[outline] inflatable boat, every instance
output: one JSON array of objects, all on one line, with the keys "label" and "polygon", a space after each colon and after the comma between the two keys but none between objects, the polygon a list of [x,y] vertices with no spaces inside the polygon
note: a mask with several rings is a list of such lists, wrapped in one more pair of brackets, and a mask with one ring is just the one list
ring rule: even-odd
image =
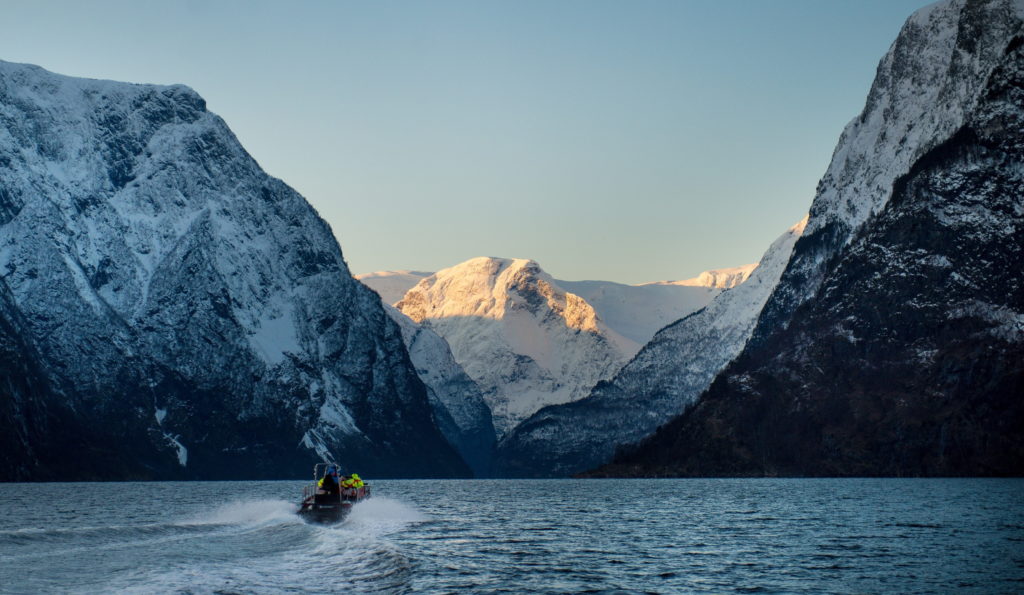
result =
[{"label": "inflatable boat", "polygon": [[327,524],[340,522],[349,514],[355,504],[369,497],[371,492],[370,486],[362,481],[356,473],[349,476],[340,474],[340,468],[335,463],[318,463],[313,470],[313,482],[303,487],[302,499],[297,514],[308,521]]}]

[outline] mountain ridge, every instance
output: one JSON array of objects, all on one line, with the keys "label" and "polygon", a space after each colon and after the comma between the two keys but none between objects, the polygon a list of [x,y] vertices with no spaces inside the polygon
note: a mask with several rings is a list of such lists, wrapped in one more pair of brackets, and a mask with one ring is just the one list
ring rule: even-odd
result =
[{"label": "mountain ridge", "polygon": [[565,476],[583,471],[609,459],[618,447],[641,439],[690,406],[724,366],[737,355],[753,331],[756,317],[779,277],[795,242],[806,224],[805,219],[792,227],[771,245],[748,279],[741,284],[718,294],[708,305],[659,330],[649,342],[611,378],[595,385],[586,397],[573,403],[545,407],[526,420],[513,432],[499,442],[494,465],[498,473],[510,476],[540,477]]},{"label": "mountain ridge", "polygon": [[613,372],[637,345],[608,328],[586,301],[559,288],[535,261],[523,259],[502,259],[479,257],[438,272],[422,280],[395,306],[415,322],[432,330],[446,339],[456,360],[480,387],[491,410],[497,432],[501,436],[526,415],[547,403],[573,400],[600,378]]},{"label": "mountain ridge", "polygon": [[[352,279],[329,225],[293,189],[263,172],[219,117],[207,111],[204,99],[186,86],[139,85],[65,77],[36,67],[0,62],[0,271],[28,339],[38,347],[40,367],[50,385],[45,409],[66,412],[60,427],[67,437],[118,436],[119,450],[93,440],[64,453],[73,468],[63,477],[102,478],[146,477],[167,478],[290,477],[305,474],[310,459],[336,454],[346,464],[375,469],[378,475],[427,474],[466,475],[468,470],[437,429],[424,387],[414,372],[397,325],[385,314],[376,295]],[[47,470],[53,461],[25,461],[13,467]],[[25,421],[11,417],[3,425],[12,428]]]},{"label": "mountain ridge", "polygon": [[[863,194],[857,208],[841,209],[833,178],[826,174],[811,212],[813,234],[794,247],[794,255],[744,352],[717,378],[697,405],[588,476],[801,475],[1019,475],[1024,469],[1024,403],[1019,399],[1024,382],[1024,336],[1019,332],[1024,302],[1019,264],[1022,257],[1021,172],[1024,168],[1024,1],[985,2],[939,2],[912,15],[882,62],[864,111],[844,133],[829,173],[850,167],[869,172],[885,167],[892,177],[875,176],[878,192]],[[873,145],[873,158],[851,167],[843,142],[865,146],[856,136],[858,122],[894,118],[893,135]],[[919,128],[905,128],[907,114],[926,114]],[[923,69],[914,65],[938,55],[945,57]],[[894,151],[905,156],[892,162]]]}]

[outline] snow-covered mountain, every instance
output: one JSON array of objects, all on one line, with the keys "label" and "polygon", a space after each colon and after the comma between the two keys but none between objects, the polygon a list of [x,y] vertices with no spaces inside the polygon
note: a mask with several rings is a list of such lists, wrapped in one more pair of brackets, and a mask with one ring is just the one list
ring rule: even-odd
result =
[{"label": "snow-covered mountain", "polygon": [[[622,361],[631,356],[661,328],[704,307],[724,289],[742,283],[757,265],[705,272],[693,279],[636,285],[628,285],[605,281],[570,281],[545,279],[556,291],[567,292],[579,297],[593,309],[601,323],[626,339],[613,342],[621,349]],[[486,472],[481,452],[489,459],[493,440],[493,430],[488,448],[482,447],[491,415],[485,419],[476,404],[480,396],[475,383],[467,384],[461,366],[452,359],[447,342],[434,332],[433,321],[418,325],[392,307],[389,311],[399,322],[417,372],[428,387],[440,419],[445,418],[444,407],[461,407],[466,411],[461,424],[440,424],[446,435],[478,474]],[[432,273],[410,271],[381,271],[355,277],[379,293],[383,301],[398,304],[405,294]],[[492,360],[478,361],[467,359],[465,363],[479,372],[493,394],[497,392],[500,378],[488,378],[486,370],[491,369]],[[464,264],[447,273],[448,277],[465,273],[479,277],[481,268]],[[484,353],[488,359],[496,356],[494,349],[480,349],[478,345],[462,355],[468,358]],[[454,291],[455,309],[464,310],[465,293]],[[520,358],[525,354],[510,347],[497,357]],[[477,437],[467,441],[456,434],[468,431]],[[449,294],[435,294],[433,300],[449,300]],[[449,335],[456,341],[465,340],[466,334]],[[527,384],[527,379],[519,379],[519,391]],[[522,337],[527,331],[517,330],[512,334]],[[435,307],[448,311],[448,307],[436,303]],[[542,378],[541,385],[552,382],[549,378]],[[525,266],[529,261],[515,261]],[[493,263],[501,259],[485,259]]]},{"label": "snow-covered mountain", "polygon": [[[32,66],[0,62],[0,276],[9,290],[10,340],[31,346],[38,355],[16,363],[37,370],[42,379],[31,391],[0,389],[4,428],[27,427],[11,469],[51,468],[38,452],[60,457],[60,477],[279,477],[306,474],[310,460],[330,455],[371,475],[461,475],[469,471],[438,430],[425,388],[413,369],[398,326],[384,311],[377,296],[352,278],[330,229],[300,195],[259,168],[221,119],[207,111],[203,99],[184,86],[138,85],[63,77]],[[36,432],[15,401],[29,393],[58,433]]]},{"label": "snow-covered mountain", "polygon": [[584,299],[563,290],[532,260],[480,257],[438,272],[422,280],[395,306],[416,322],[445,338],[456,360],[480,387],[492,413],[499,437],[539,408],[552,403],[563,403],[580,398],[600,379],[610,377],[637,347],[635,343],[608,328]]},{"label": "snow-covered mountain", "polygon": [[745,349],[692,408],[600,473],[679,475],[1020,475],[1024,470],[1024,278],[1024,60],[1024,0],[959,1],[936,2],[912,15],[880,65],[863,112],[846,128],[812,206],[807,226]]},{"label": "snow-covered mountain", "polygon": [[[706,271],[694,278],[677,281],[662,281],[637,285],[631,285],[599,280],[570,281],[553,279],[555,285],[582,298],[593,307],[599,317],[609,328],[641,346],[650,340],[658,330],[704,307],[723,290],[742,283],[757,265],[752,264],[739,267]],[[397,304],[407,291],[431,273],[409,271],[383,271],[356,276],[359,280],[380,294],[386,304]]]},{"label": "snow-covered mountain", "polygon": [[863,111],[845,127],[811,206],[807,229],[783,275],[783,282],[766,305],[764,330],[787,324],[797,306],[816,295],[828,267],[832,265],[840,252],[853,240],[863,224],[883,209],[893,194],[894,182],[911,172],[911,167],[962,127],[981,99],[990,73],[1019,24],[1020,0],[954,0],[934,3],[912,14],[879,65]]},{"label": "snow-covered mountain", "polygon": [[594,309],[607,326],[641,346],[650,340],[658,330],[706,306],[722,290],[711,286],[687,285],[680,283],[628,285],[604,281],[570,281],[554,280],[558,286],[586,300]]},{"label": "snow-covered mountain", "polygon": [[402,299],[407,291],[413,287],[421,280],[431,275],[433,273],[420,271],[401,270],[399,271],[380,271],[371,273],[356,275],[357,279],[378,293],[385,304],[394,305]]},{"label": "snow-covered mountain", "polygon": [[757,317],[783,270],[795,242],[804,228],[806,218],[775,241],[745,282],[718,295],[708,306],[660,330],[643,349],[609,381],[598,384],[587,398],[570,403],[543,408],[521,424],[499,444],[495,468],[497,473],[512,476],[563,476],[588,469],[608,460],[619,446],[637,441],[690,406],[724,366],[740,352],[752,333]]},{"label": "snow-covered mountain", "polygon": [[387,312],[402,330],[402,335],[417,373],[425,385],[440,429],[478,477],[488,475],[496,437],[489,407],[483,400],[480,389],[455,360],[447,342],[432,330],[418,324],[392,305],[400,301],[407,291],[432,272],[404,271],[384,271],[354,276],[361,282],[379,294]]},{"label": "snow-covered mountain", "polygon": [[729,289],[746,281],[758,264],[754,263],[734,267],[705,271],[695,278],[678,281],[660,281],[646,285],[692,286],[723,289]]},{"label": "snow-covered mountain", "polygon": [[416,323],[393,306],[385,305],[386,311],[399,325],[412,362],[420,378],[426,386],[439,428],[449,442],[469,465],[477,477],[490,476],[490,464],[496,439],[490,408],[484,401],[479,387],[455,360],[445,339],[430,329]]}]

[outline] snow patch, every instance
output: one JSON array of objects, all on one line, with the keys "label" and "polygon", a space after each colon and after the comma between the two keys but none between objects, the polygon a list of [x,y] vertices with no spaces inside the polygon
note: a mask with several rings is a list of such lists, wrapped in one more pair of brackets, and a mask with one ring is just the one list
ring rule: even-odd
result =
[{"label": "snow patch", "polygon": [[978,318],[992,325],[989,331],[994,337],[1010,342],[1024,342],[1024,314],[1007,307],[992,304],[978,300],[975,300],[964,306],[953,310],[949,314],[949,319]]},{"label": "snow patch", "polygon": [[329,399],[321,406],[319,420],[321,424],[325,424],[333,427],[341,431],[346,434],[357,434],[361,433],[348,410],[334,399]]},{"label": "snow patch", "polygon": [[306,432],[300,442],[300,446],[303,446],[315,452],[322,461],[330,461],[334,459],[333,455],[330,451],[325,442],[316,429],[311,429]]},{"label": "snow patch", "polygon": [[176,448],[178,461],[183,468],[187,465],[188,453],[187,449],[179,440],[180,436],[171,434],[165,432],[163,437]]},{"label": "snow patch", "polygon": [[253,334],[249,336],[249,341],[254,350],[271,366],[281,363],[285,358],[287,353],[301,353],[301,348],[297,337],[293,312],[293,307],[290,302],[281,299],[268,308]]}]

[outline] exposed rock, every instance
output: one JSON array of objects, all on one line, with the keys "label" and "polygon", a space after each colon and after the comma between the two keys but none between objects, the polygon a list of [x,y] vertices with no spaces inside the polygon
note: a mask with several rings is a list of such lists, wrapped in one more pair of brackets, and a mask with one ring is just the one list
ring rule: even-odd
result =
[{"label": "exposed rock", "polygon": [[[330,229],[300,195],[259,168],[220,118],[207,111],[203,99],[187,87],[138,85],[62,77],[32,66],[0,62],[0,271],[28,336],[21,338],[38,349],[38,366],[48,381],[47,408],[74,412],[61,429],[68,436],[101,436],[109,440],[90,449],[50,454],[89,460],[89,470],[72,465],[64,477],[169,477],[202,478],[304,476],[313,460],[330,456],[371,476],[467,475],[468,470],[437,429],[424,387],[412,367],[397,325],[385,314],[377,296],[352,278]],[[18,469],[59,462],[27,449]]]},{"label": "exposed rock", "polygon": [[[847,129],[812,211],[808,229],[744,353],[716,380],[697,405],[595,475],[1020,475],[1024,470],[1024,381],[1024,204],[1024,1],[940,2],[913,15],[881,66],[863,115]],[[871,144],[857,130],[872,122]]]}]

